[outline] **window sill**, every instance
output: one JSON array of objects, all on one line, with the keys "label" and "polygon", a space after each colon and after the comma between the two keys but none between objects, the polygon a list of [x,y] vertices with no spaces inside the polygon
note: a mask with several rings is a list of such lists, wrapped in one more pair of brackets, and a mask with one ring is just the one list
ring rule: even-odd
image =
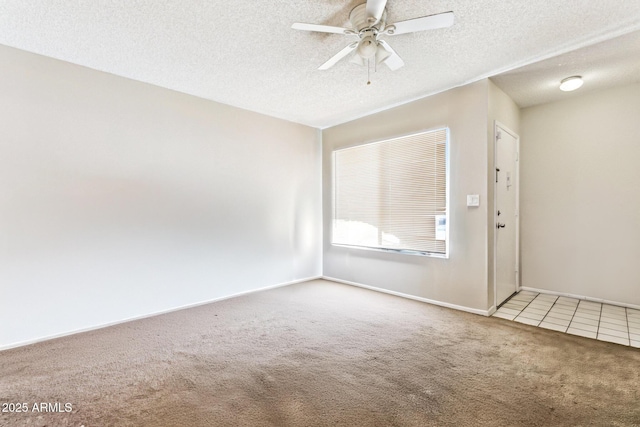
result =
[{"label": "window sill", "polygon": [[395,249],[381,248],[362,246],[339,244],[332,243],[331,245],[335,247],[341,247],[343,248],[360,250],[398,254],[407,255],[421,256],[425,257],[446,259],[450,258],[448,254],[435,253],[412,250],[405,250]]}]

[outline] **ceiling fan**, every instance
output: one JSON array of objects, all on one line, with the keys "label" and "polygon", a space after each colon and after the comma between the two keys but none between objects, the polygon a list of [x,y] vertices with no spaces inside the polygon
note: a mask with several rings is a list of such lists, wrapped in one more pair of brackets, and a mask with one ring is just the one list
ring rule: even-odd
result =
[{"label": "ceiling fan", "polygon": [[322,25],[302,23],[294,23],[291,28],[299,30],[341,34],[358,38],[343,49],[318,68],[320,70],[327,70],[355,50],[355,52],[351,61],[364,66],[367,60],[374,60],[376,64],[384,63],[392,70],[396,70],[403,66],[404,62],[389,44],[379,37],[385,35],[394,36],[409,33],[448,27],[454,24],[454,15],[452,11],[402,21],[387,25],[386,20],[386,6],[387,0],[369,0],[355,7],[350,13],[349,20],[353,28],[346,28]]}]

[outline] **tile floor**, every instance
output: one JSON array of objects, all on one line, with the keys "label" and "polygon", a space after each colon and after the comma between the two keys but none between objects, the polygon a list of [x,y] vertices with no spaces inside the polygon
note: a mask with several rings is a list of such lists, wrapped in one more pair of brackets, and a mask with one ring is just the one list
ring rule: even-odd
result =
[{"label": "tile floor", "polygon": [[571,298],[538,293],[527,291],[521,291],[510,299],[495,312],[492,316],[501,318],[544,328],[595,339],[640,348],[640,310]]}]

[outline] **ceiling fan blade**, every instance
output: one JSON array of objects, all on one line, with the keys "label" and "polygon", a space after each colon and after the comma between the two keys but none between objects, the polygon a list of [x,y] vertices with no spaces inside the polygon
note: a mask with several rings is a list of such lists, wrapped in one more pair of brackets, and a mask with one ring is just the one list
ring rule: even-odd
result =
[{"label": "ceiling fan blade", "polygon": [[293,29],[308,31],[341,34],[350,34],[357,35],[351,30],[346,28],[330,26],[314,24],[300,23],[294,23],[292,26]]},{"label": "ceiling fan blade", "polygon": [[381,18],[384,12],[386,6],[387,0],[367,0],[366,5],[366,10],[367,18],[373,20],[368,24],[372,25],[376,24]]},{"label": "ceiling fan blade", "polygon": [[398,22],[388,26],[386,30],[387,34],[392,35],[396,35],[421,31],[443,28],[452,26],[454,22],[454,13],[450,11],[451,12],[446,12],[422,17]]},{"label": "ceiling fan blade", "polygon": [[389,67],[393,71],[394,71],[400,68],[404,65],[404,62],[391,46],[384,40],[379,40],[379,45],[381,45],[386,51],[390,53],[390,54],[387,58],[383,60],[383,63]]},{"label": "ceiling fan blade", "polygon": [[357,46],[358,42],[353,42],[347,46],[319,67],[318,70],[326,70],[330,68],[343,58],[353,51]]}]

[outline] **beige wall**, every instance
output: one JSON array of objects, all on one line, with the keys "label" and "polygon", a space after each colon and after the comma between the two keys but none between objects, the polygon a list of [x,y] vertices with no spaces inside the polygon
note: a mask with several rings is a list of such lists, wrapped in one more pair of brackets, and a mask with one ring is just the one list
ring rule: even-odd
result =
[{"label": "beige wall", "polygon": [[522,110],[521,165],[522,282],[523,286],[636,305],[640,305],[640,176],[640,84],[634,84]]},{"label": "beige wall", "polygon": [[[640,201],[637,188],[640,181],[640,88],[638,84],[522,110],[488,79],[321,131],[5,47],[0,47],[0,124],[0,178],[4,185],[0,197],[0,323],[13,325],[0,331],[0,348],[180,307],[263,287],[321,275],[482,312],[493,306],[493,126],[496,119],[521,135],[521,234],[522,286],[640,306],[640,272],[634,265],[640,257]],[[443,126],[450,127],[450,258],[445,259],[334,247],[331,243],[331,153],[335,149]],[[480,208],[466,207],[466,194],[480,194]]]},{"label": "beige wall", "polygon": [[321,168],[320,131],[6,47],[0,47],[0,183],[0,335],[0,348],[218,298],[245,291],[321,275]]},{"label": "beige wall", "polygon": [[[467,86],[458,88],[328,129],[323,131],[324,233],[324,275],[330,277],[481,311],[487,310],[487,155],[487,103],[488,81],[484,80]],[[450,127],[450,258],[446,259],[363,250],[332,246],[330,242],[332,193],[331,188],[331,152],[338,148],[444,126]],[[480,194],[481,202],[480,208],[467,208],[466,194]]]},{"label": "beige wall", "polygon": [[495,306],[494,267],[495,260],[494,253],[494,239],[495,227],[494,208],[495,200],[494,196],[495,178],[495,123],[497,121],[519,135],[520,131],[520,110],[513,100],[499,88],[489,79],[488,88],[488,114],[487,119],[488,163],[487,190],[488,195],[487,202],[489,213],[487,216],[488,244],[488,264],[489,266],[487,303],[489,307]]}]

